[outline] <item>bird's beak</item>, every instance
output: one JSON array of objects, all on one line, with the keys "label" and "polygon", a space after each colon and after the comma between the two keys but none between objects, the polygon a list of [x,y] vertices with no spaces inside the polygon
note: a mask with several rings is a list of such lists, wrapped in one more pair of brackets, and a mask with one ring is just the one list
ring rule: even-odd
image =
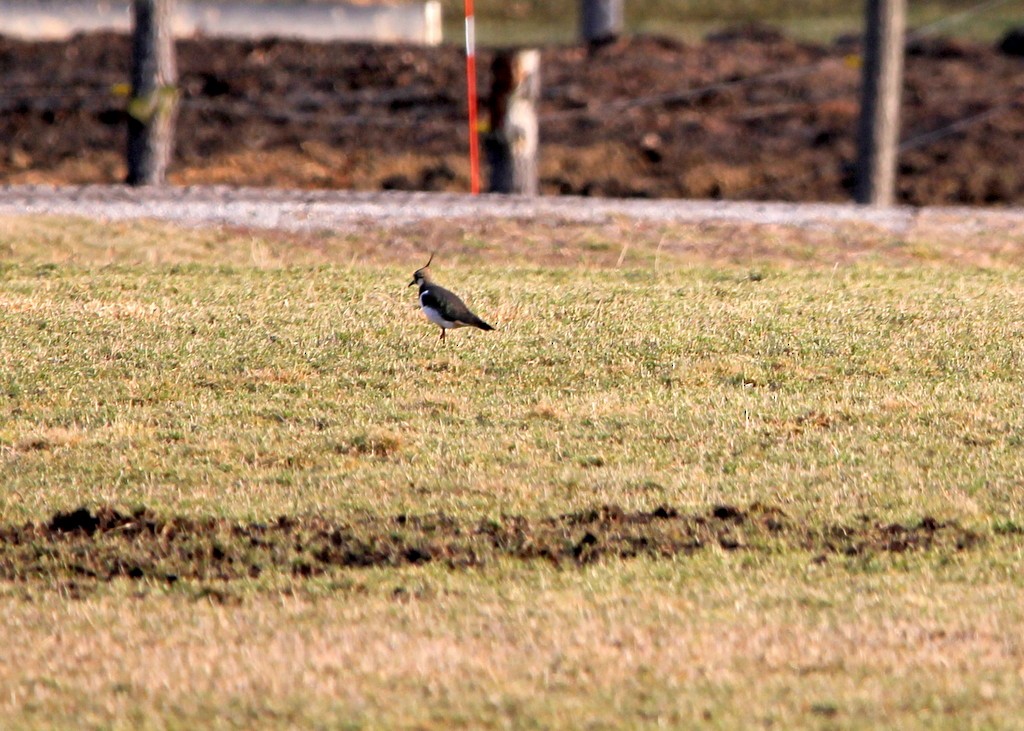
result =
[{"label": "bird's beak", "polygon": [[414,280],[410,282],[407,286],[411,286],[415,285],[415,278]]}]

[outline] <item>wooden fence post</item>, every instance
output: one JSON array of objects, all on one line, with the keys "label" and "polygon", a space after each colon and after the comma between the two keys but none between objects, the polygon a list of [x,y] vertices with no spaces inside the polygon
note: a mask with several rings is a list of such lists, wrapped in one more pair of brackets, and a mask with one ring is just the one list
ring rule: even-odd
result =
[{"label": "wooden fence post", "polygon": [[171,24],[175,0],[134,0],[131,85],[131,97],[128,104],[127,183],[131,185],[158,185],[163,183],[172,151],[178,94],[174,43]]},{"label": "wooden fence post", "polygon": [[856,202],[878,206],[890,206],[894,202],[905,38],[906,0],[867,0],[862,85],[862,97],[858,135],[858,150],[855,195]]},{"label": "wooden fence post", "polygon": [[490,170],[489,192],[534,195],[538,194],[538,123],[536,105],[540,95],[540,52],[535,49],[515,52],[498,52],[491,65],[492,83],[489,101],[490,131],[483,141]]},{"label": "wooden fence post", "polygon": [[624,23],[624,0],[581,0],[580,9],[580,25],[581,41],[591,45],[597,45],[615,40],[621,35]]}]

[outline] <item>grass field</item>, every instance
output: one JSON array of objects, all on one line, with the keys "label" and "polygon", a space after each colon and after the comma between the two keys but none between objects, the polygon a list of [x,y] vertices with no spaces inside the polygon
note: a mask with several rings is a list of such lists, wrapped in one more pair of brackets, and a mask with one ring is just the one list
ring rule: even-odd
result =
[{"label": "grass field", "polygon": [[[629,0],[624,4],[627,29],[631,32],[667,34],[693,41],[721,28],[746,23],[764,23],[784,29],[790,36],[818,42],[829,42],[839,35],[859,32],[863,25],[863,4],[830,0],[719,0]],[[478,36],[485,45],[561,43],[572,42],[577,38],[579,0],[555,2],[544,0],[476,0]],[[1020,0],[1013,0],[989,5],[963,0],[916,0],[908,3],[908,23],[912,29],[936,24],[935,33],[992,41],[1020,22],[1022,7]],[[442,0],[446,39],[456,42],[462,37],[463,0]]]},{"label": "grass field", "polygon": [[[4,728],[442,728],[783,727],[1016,728],[1024,711],[1024,407],[1024,233],[943,229],[896,236],[865,228],[795,230],[763,227],[450,223],[332,235],[290,236],[46,218],[0,220],[0,592],[4,663],[0,663],[0,713]],[[444,346],[416,308],[409,275],[439,246],[434,273],[498,328],[496,332],[456,331]]]}]

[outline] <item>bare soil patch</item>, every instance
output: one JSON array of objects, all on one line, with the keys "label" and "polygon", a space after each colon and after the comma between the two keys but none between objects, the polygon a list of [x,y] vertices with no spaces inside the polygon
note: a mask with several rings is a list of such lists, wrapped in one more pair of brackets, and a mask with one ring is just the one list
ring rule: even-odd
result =
[{"label": "bare soil patch", "polygon": [[[771,30],[750,29],[719,35],[695,46],[660,37],[633,37],[592,52],[574,46],[543,48],[542,185],[543,193],[638,197],[687,197],[847,201],[852,182],[859,71],[851,60],[858,46],[846,40],[823,46],[792,41]],[[178,184],[220,183],[312,188],[467,190],[463,60],[460,49],[342,43],[316,44],[288,40],[238,41],[196,38],[178,43],[183,98],[171,181]],[[903,138],[911,139],[1001,106],[1003,110],[942,138],[904,151],[900,159],[900,201],[918,205],[1020,203],[1024,201],[1024,115],[1020,114],[1023,60],[1009,50],[966,42],[934,39],[915,43],[909,49],[903,117]],[[82,35],[66,43],[31,43],[0,37],[0,78],[4,86],[0,118],[0,183],[108,183],[122,180],[126,100],[111,90],[128,79],[129,41],[124,35]],[[486,94],[491,51],[481,53],[481,87]],[[763,73],[775,75],[755,83],[734,83]]]},{"label": "bare soil patch", "polygon": [[284,571],[301,578],[320,576],[341,569],[440,563],[449,568],[479,567],[504,559],[548,561],[560,566],[578,566],[604,560],[637,558],[670,559],[715,547],[729,551],[763,552],[786,548],[808,552],[814,562],[826,562],[830,556],[864,556],[915,551],[961,552],[985,542],[985,535],[926,515],[912,524],[880,523],[863,516],[848,523],[812,528],[789,518],[783,510],[758,503],[745,507],[719,504],[702,513],[685,513],[668,506],[633,513],[612,505],[550,517],[503,516],[499,519],[459,520],[445,514],[368,517],[347,522],[321,518],[283,516],[269,522],[238,522],[225,519],[159,515],[143,507],[127,513],[110,506],[59,513],[42,522],[0,526],[0,578],[13,582],[33,579],[105,582],[124,577],[129,579],[223,581],[258,577],[266,570]]}]

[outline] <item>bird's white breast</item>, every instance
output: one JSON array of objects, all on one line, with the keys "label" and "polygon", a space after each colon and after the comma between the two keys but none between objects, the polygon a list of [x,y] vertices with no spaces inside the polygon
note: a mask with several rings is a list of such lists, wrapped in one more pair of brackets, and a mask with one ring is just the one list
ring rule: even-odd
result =
[{"label": "bird's white breast", "polygon": [[445,320],[437,310],[424,304],[424,296],[430,290],[425,290],[420,294],[421,308],[426,317],[435,324],[443,328],[451,328],[456,325],[451,321]]}]

